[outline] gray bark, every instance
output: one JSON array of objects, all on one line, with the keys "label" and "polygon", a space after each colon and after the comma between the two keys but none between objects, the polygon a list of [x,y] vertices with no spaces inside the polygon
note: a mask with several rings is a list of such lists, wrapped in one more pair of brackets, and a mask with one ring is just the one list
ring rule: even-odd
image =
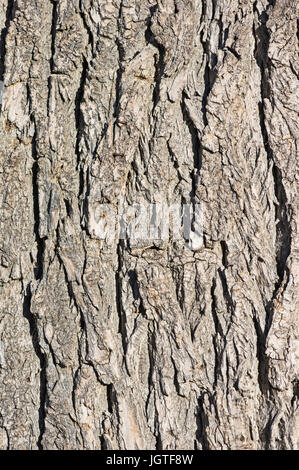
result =
[{"label": "gray bark", "polygon": [[[296,157],[298,132],[298,1],[290,0],[0,0],[1,55],[0,226],[0,448],[6,449],[298,449],[298,308],[296,251],[298,246],[296,197],[298,178]],[[99,204],[115,204],[120,196],[128,202],[200,203],[204,208],[204,245],[198,250],[188,250],[183,241],[100,240],[93,226]]]}]

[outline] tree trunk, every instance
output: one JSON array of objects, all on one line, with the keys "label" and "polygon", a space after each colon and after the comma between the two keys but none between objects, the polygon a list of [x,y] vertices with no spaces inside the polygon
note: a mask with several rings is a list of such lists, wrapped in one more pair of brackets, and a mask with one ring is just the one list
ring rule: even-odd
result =
[{"label": "tree trunk", "polygon": [[[298,134],[298,60],[297,33],[298,2],[294,0],[20,0],[0,0],[1,55],[0,234],[0,448],[6,449],[298,449],[298,376],[298,300],[296,288],[297,207],[296,138]],[[103,236],[100,227],[106,216],[102,209],[119,211],[119,200],[131,207],[135,204],[199,205],[203,214],[203,245],[190,247],[185,239],[174,237],[174,228],[170,223],[169,238]]]}]

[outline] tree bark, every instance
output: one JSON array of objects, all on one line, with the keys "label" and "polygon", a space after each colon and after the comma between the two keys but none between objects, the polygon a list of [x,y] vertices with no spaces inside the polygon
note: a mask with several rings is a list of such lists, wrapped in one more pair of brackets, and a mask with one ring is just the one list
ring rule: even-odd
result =
[{"label": "tree bark", "polygon": [[[1,57],[0,228],[0,448],[6,449],[298,449],[299,427],[298,400],[298,308],[296,251],[298,247],[296,198],[298,178],[296,157],[298,130],[298,1],[290,0],[50,0],[0,0]],[[188,249],[184,240],[167,240],[101,239],[96,228],[97,213],[103,204],[115,208],[120,198],[130,205],[135,203],[200,204],[204,211],[203,244],[199,249]]]}]

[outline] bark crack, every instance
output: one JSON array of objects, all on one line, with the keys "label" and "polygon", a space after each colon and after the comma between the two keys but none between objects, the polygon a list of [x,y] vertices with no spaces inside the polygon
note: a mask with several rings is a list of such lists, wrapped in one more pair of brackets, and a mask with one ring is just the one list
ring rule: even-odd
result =
[{"label": "bark crack", "polygon": [[57,16],[58,18],[57,9],[57,0],[49,0],[52,5],[52,13],[51,34],[51,52],[50,67],[51,73],[55,73],[54,69],[55,67],[54,59],[55,51],[56,28],[57,24]]},{"label": "bark crack", "polygon": [[127,336],[125,320],[125,315],[122,308],[121,298],[122,296],[122,281],[121,277],[122,261],[122,252],[123,244],[120,240],[117,246],[117,254],[118,264],[117,269],[115,273],[115,297],[116,307],[118,315],[119,321],[119,325],[118,332],[120,333],[122,342],[123,352],[123,359],[128,375],[130,375],[127,365],[126,361],[127,343],[128,343]]},{"label": "bark crack", "polygon": [[10,23],[14,17],[16,2],[13,0],[8,0],[7,4],[5,25],[1,32],[0,37],[0,41],[1,45],[0,50],[0,81],[4,80],[5,65],[6,43],[6,39],[8,32]]},{"label": "bark crack", "polygon": [[[46,237],[41,237],[39,232],[40,224],[39,190],[38,179],[39,168],[38,159],[37,144],[36,140],[37,136],[37,128],[35,120],[34,115],[30,117],[32,118],[35,130],[32,140],[31,149],[32,161],[33,161],[31,170],[32,172],[32,192],[33,204],[34,226],[34,232],[37,249],[37,253],[35,262],[34,273],[35,279],[38,280],[42,279],[43,275],[44,266],[45,243]],[[32,109],[30,87],[28,84],[27,88],[28,98],[30,106],[30,109]]]},{"label": "bark crack", "polygon": [[[288,279],[289,271],[287,265],[287,260],[291,250],[291,228],[289,218],[289,210],[287,202],[287,198],[283,183],[282,173],[276,164],[274,153],[271,147],[266,123],[265,108],[265,100],[271,98],[269,78],[271,74],[271,63],[268,52],[270,41],[270,33],[267,27],[267,22],[269,18],[268,12],[269,8],[275,5],[275,1],[273,0],[268,3],[266,8],[261,14],[258,19],[260,26],[253,25],[253,32],[255,40],[255,50],[254,55],[261,74],[260,93],[261,91],[261,101],[258,105],[260,121],[260,125],[264,146],[268,159],[269,164],[272,168],[275,194],[277,201],[275,208],[276,219],[278,222],[276,226],[276,262],[278,279],[275,285],[272,298],[267,307],[268,314],[266,330],[269,331],[271,324],[273,312],[273,302],[279,289],[280,289],[284,281],[285,273]],[[254,12],[257,13],[255,1],[254,8]]]},{"label": "bark crack", "polygon": [[[120,101],[122,90],[122,84],[123,68],[122,64],[124,57],[124,49],[122,44],[118,37],[115,40],[117,46],[118,52],[118,69],[116,73],[115,90],[115,95],[114,110],[113,117],[117,119],[119,115],[120,111]],[[122,0],[120,6],[119,11],[119,15],[117,20],[118,22],[118,31],[122,30],[121,29],[121,24],[123,4]]]},{"label": "bark crack", "polygon": [[79,4],[80,16],[81,16],[84,27],[88,35],[88,41],[91,47],[91,51],[93,56],[94,56],[94,40],[91,29],[90,28],[86,20],[85,15],[83,11],[84,9],[83,5],[82,0],[80,0]]},{"label": "bark crack", "polygon": [[165,64],[165,57],[166,51],[164,45],[158,42],[158,41],[151,29],[151,22],[154,14],[158,7],[158,4],[157,4],[150,8],[150,16],[148,19],[148,23],[147,28],[145,32],[145,37],[147,44],[150,44],[156,48],[159,54],[155,54],[155,69],[154,84],[152,100],[153,102],[152,115],[153,115],[160,98],[160,92],[162,79],[164,74]]},{"label": "bark crack", "polygon": [[204,396],[205,396],[207,392],[203,392],[198,398],[198,402],[197,423],[197,427],[196,436],[201,445],[203,450],[209,450],[210,448],[208,441],[208,419],[206,414],[204,410]]},{"label": "bark crack", "polygon": [[[204,90],[202,98],[202,113],[204,126],[208,125],[207,113],[207,109],[208,99],[212,89],[217,76],[217,72],[215,69],[217,62],[217,55],[210,53],[210,45],[208,39],[204,39],[206,31],[202,30],[200,34],[200,41],[202,45],[204,54],[206,58],[206,62],[204,74]],[[204,20],[207,14],[207,5],[205,1],[203,1],[201,19],[200,23],[204,25]],[[212,1],[212,9],[213,9],[211,21],[214,19],[215,11],[215,5]],[[219,39],[222,35],[221,30],[222,20],[219,25],[220,30]]]},{"label": "bark crack", "polygon": [[47,378],[46,374],[47,362],[46,354],[42,352],[42,350],[39,341],[39,336],[37,322],[37,318],[32,314],[31,309],[31,302],[32,296],[30,284],[27,287],[26,292],[24,296],[23,309],[23,315],[27,320],[29,324],[30,332],[32,343],[35,353],[39,360],[40,366],[40,393],[39,416],[39,431],[40,431],[37,443],[38,450],[43,450],[42,440],[45,430],[46,405],[47,403]]},{"label": "bark crack", "polygon": [[200,171],[202,164],[202,147],[198,131],[192,119],[191,118],[185,101],[187,97],[183,91],[181,103],[181,108],[184,121],[188,128],[191,137],[193,154],[193,169],[191,177],[192,181],[192,186],[190,194],[191,201],[195,201],[196,196],[196,192]]}]

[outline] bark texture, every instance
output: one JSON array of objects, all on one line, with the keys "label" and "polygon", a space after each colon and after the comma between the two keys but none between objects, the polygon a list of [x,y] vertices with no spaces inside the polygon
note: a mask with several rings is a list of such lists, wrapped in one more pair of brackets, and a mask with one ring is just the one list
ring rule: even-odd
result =
[{"label": "bark texture", "polygon": [[[290,0],[0,0],[1,59],[0,202],[0,448],[6,449],[298,449],[299,426],[298,317],[297,205],[298,177],[296,155],[298,147],[298,1]],[[100,240],[93,226],[98,204],[115,204],[121,195],[128,203],[165,201],[181,204],[191,201],[204,204],[204,244],[200,250],[188,250],[181,241]]]}]

